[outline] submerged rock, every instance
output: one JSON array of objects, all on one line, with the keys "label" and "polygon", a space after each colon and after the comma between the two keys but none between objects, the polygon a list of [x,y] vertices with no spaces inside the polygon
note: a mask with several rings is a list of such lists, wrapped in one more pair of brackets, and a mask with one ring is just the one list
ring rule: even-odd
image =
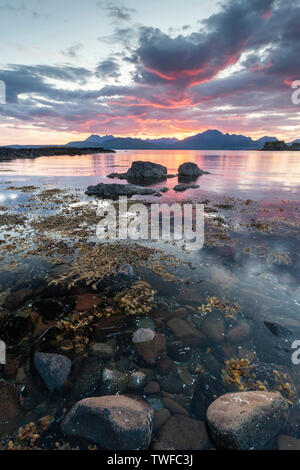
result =
[{"label": "submerged rock", "polygon": [[136,450],[148,448],[151,436],[153,415],[153,410],[147,402],[141,400],[137,400],[124,396],[120,395],[118,396],[111,396],[88,398],[80,401],[74,405],[64,420],[61,425],[62,432],[67,436],[81,437],[92,441],[99,445],[101,449],[116,450]]},{"label": "submerged rock", "polygon": [[183,341],[187,344],[194,346],[196,346],[205,342],[205,336],[198,330],[192,326],[184,320],[180,318],[173,318],[168,321],[167,325],[171,330],[175,337]]},{"label": "submerged rock", "polygon": [[157,194],[156,190],[150,188],[146,188],[132,184],[116,184],[118,183],[111,184],[99,183],[98,185],[92,186],[88,186],[86,194],[90,196],[93,195],[104,198],[115,198],[119,196],[126,196],[130,197],[136,194],[141,195],[150,195]]},{"label": "submerged rock", "polygon": [[291,338],[295,336],[295,333],[291,330],[275,322],[268,321],[264,321],[265,326],[266,326],[273,335],[278,337],[281,338]]},{"label": "submerged rock", "polygon": [[21,407],[16,389],[12,385],[4,381],[0,383],[0,435],[13,431],[14,429],[22,418],[24,414]]},{"label": "submerged rock", "polygon": [[131,374],[128,384],[128,388],[135,390],[139,390],[139,389],[143,388],[147,380],[147,376],[145,372],[141,371],[136,371]]},{"label": "submerged rock", "polygon": [[208,444],[208,436],[206,430],[205,423],[183,415],[175,415],[169,419],[163,426],[160,431],[158,439],[153,448],[156,450],[201,450]]},{"label": "submerged rock", "polygon": [[72,363],[68,357],[58,354],[36,352],[34,355],[34,364],[36,368],[43,380],[45,384],[50,391],[58,390],[62,388],[66,382],[68,378],[71,369]]},{"label": "submerged rock", "polygon": [[116,394],[119,393],[119,394],[124,393],[127,387],[128,382],[129,378],[127,374],[123,373],[116,369],[104,368],[102,374],[102,393],[106,395]]},{"label": "submerged rock", "polygon": [[166,337],[162,334],[155,334],[152,330],[143,328],[136,331],[133,336],[133,343],[135,344],[135,348],[139,356],[144,360],[147,365],[153,365],[162,355],[166,353]]},{"label": "submerged rock", "polygon": [[187,185],[179,184],[180,185],[176,185],[173,189],[174,191],[181,192],[185,191],[189,189],[196,189],[200,187],[199,185],[195,184],[191,184]]},{"label": "submerged rock", "polygon": [[230,393],[221,396],[212,403],[209,407],[206,414],[207,423],[213,438],[219,446],[230,449],[243,450],[260,449],[271,439],[279,433],[281,429],[285,426],[288,415],[288,404],[279,392],[271,392],[251,391],[249,392]]}]

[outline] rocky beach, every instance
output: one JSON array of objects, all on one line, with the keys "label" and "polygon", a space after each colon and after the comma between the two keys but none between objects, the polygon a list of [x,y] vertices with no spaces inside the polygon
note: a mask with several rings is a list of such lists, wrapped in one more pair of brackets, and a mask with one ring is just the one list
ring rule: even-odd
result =
[{"label": "rocky beach", "polygon": [[[0,436],[2,449],[196,450],[215,449],[245,450],[298,448],[300,440],[300,414],[299,405],[300,375],[297,366],[291,363],[291,344],[300,330],[291,302],[291,290],[272,291],[273,276],[255,276],[251,282],[241,275],[245,263],[260,259],[283,279],[298,275],[292,245],[299,242],[299,205],[291,203],[265,209],[258,202],[226,196],[222,198],[197,197],[197,191],[209,174],[191,161],[180,165],[174,175],[163,165],[135,160],[126,173],[109,175],[107,182],[75,190],[3,183],[5,193],[17,192],[23,198],[20,204],[1,206],[0,221],[2,232],[0,248],[0,337],[6,346],[6,363],[1,366],[0,397]],[[199,254],[201,262],[186,250],[185,243],[172,241],[159,244],[124,241],[101,241],[94,237],[98,221],[97,202],[123,195],[134,196],[128,203],[143,202],[148,205],[178,191],[178,185],[184,188],[181,204],[188,202],[190,197],[205,205],[205,245]],[[285,239],[288,233],[290,250],[279,249],[279,241]],[[173,190],[160,186],[170,180]],[[299,288],[291,287],[295,299]]]}]

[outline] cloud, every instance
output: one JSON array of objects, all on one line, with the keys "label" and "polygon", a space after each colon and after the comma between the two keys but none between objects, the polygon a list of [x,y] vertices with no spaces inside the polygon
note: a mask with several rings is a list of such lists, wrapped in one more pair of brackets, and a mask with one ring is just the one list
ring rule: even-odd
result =
[{"label": "cloud", "polygon": [[75,58],[78,54],[79,50],[83,47],[83,44],[79,43],[77,43],[73,45],[66,49],[61,51],[62,54],[67,57],[71,58]]},{"label": "cloud", "polygon": [[115,20],[122,21],[129,21],[133,18],[132,17],[136,12],[135,8],[130,8],[123,5],[119,3],[111,2],[105,2],[99,1],[98,0],[97,5],[102,7],[107,11],[109,16]]}]

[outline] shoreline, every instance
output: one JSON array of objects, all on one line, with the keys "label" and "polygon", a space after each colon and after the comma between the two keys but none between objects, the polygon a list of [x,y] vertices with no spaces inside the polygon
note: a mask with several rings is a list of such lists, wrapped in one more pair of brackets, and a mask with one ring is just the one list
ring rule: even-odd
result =
[{"label": "shoreline", "polygon": [[94,153],[116,153],[115,150],[111,150],[98,147],[91,147],[81,148],[73,147],[55,146],[53,147],[43,147],[33,148],[35,147],[25,148],[0,147],[0,161],[7,160],[13,160],[19,158],[35,158],[43,156],[47,156],[68,155],[72,156],[79,155],[84,155]]}]

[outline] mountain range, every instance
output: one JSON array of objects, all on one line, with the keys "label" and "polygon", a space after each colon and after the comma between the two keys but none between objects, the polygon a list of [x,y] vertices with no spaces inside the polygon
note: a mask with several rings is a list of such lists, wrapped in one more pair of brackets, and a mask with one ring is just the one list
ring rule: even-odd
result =
[{"label": "mountain range", "polygon": [[115,137],[111,135],[100,136],[93,134],[83,141],[76,141],[66,144],[67,146],[78,147],[103,147],[107,149],[142,149],[157,150],[161,149],[178,150],[224,150],[244,150],[259,149],[263,148],[265,142],[270,141],[278,141],[276,137],[265,136],[257,140],[241,135],[223,133],[217,130],[209,130],[186,138],[182,140],[174,138],[143,139],[127,137]]}]

